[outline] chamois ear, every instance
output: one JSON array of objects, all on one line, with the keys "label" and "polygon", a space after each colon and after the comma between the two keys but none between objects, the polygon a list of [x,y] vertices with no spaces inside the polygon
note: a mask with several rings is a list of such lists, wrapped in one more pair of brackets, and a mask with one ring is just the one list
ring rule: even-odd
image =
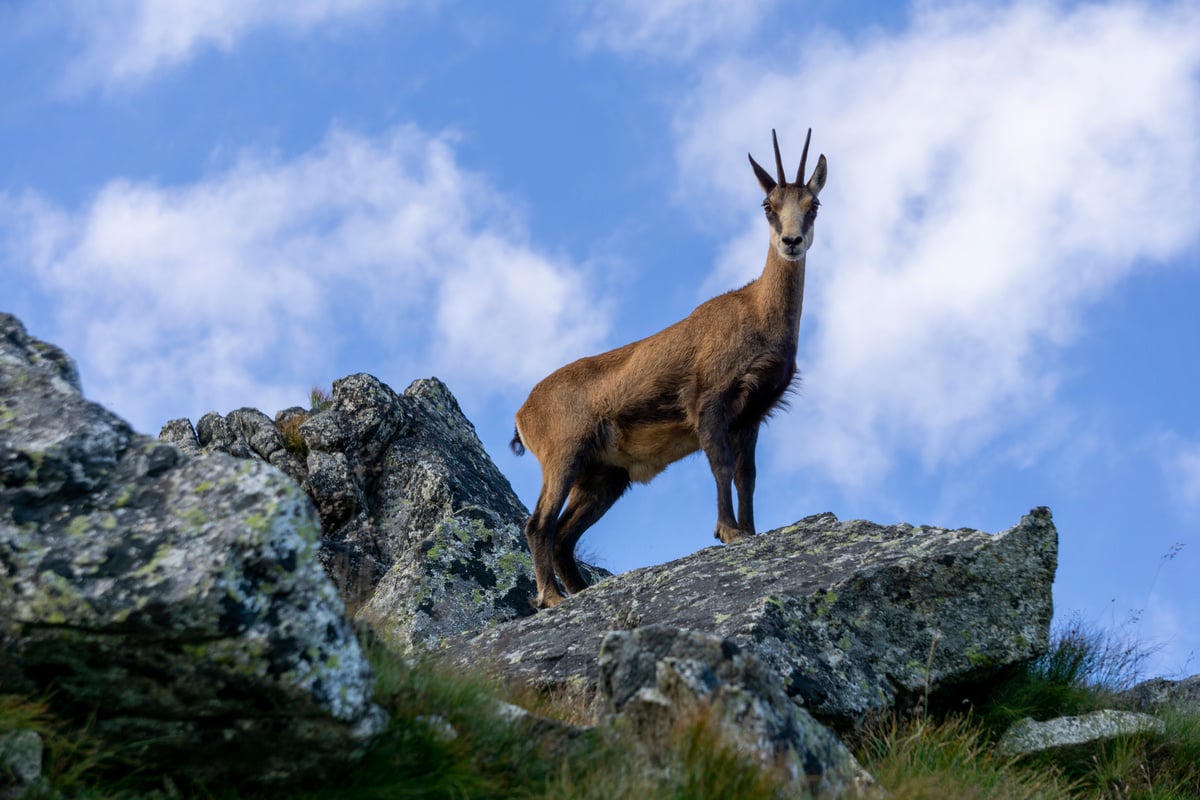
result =
[{"label": "chamois ear", "polygon": [[808,182],[807,187],[809,193],[816,197],[820,192],[825,184],[827,176],[827,165],[825,156],[821,154],[813,174]]},{"label": "chamois ear", "polygon": [[753,158],[748,152],[748,157],[759,183],[765,194],[769,195],[777,185],[775,181]]}]

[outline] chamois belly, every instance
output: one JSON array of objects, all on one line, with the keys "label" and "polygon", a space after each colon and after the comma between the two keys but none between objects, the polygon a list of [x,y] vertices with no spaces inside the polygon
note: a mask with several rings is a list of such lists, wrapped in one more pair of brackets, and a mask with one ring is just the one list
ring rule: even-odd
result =
[{"label": "chamois belly", "polygon": [[681,422],[664,421],[632,426],[610,428],[601,456],[605,462],[626,469],[632,481],[646,483],[662,471],[670,464],[699,450],[699,442],[693,427]]}]

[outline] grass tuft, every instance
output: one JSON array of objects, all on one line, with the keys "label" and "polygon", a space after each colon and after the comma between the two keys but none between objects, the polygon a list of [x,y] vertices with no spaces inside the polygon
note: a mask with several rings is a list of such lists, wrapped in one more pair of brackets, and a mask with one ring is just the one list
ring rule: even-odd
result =
[{"label": "grass tuft", "polygon": [[286,450],[303,462],[308,456],[308,445],[300,431],[300,426],[307,420],[307,416],[299,413],[289,416],[276,426]]},{"label": "grass tuft", "polygon": [[1004,670],[987,696],[978,699],[976,707],[984,728],[997,736],[1020,719],[1028,717],[1041,721],[1058,717],[1077,715],[1112,706],[1115,694],[1134,685],[1149,653],[1139,645],[1126,642],[1105,631],[1090,626],[1074,615],[1054,633],[1051,647],[1046,654],[1027,663]]},{"label": "grass tuft", "polygon": [[969,716],[951,716],[939,721],[916,715],[905,717],[891,716],[868,727],[855,748],[862,763],[889,792],[894,800],[925,798],[958,798],[962,800],[1056,800],[1070,796],[1070,786],[1055,769],[1020,770],[1009,760],[996,756],[984,729]]},{"label": "grass tuft", "polygon": [[310,410],[315,413],[326,410],[332,406],[333,402],[332,394],[327,390],[322,387],[314,385],[310,391]]}]

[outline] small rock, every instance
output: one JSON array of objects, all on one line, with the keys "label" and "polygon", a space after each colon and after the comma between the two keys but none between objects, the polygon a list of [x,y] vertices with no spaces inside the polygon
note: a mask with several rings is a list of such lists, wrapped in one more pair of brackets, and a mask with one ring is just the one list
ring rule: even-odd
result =
[{"label": "small rock", "polygon": [[28,786],[41,778],[44,746],[40,735],[35,731],[26,729],[0,733],[0,796],[5,796],[1,788],[6,785],[14,785],[17,789]]},{"label": "small rock", "polygon": [[1200,710],[1200,675],[1194,675],[1188,678],[1180,680],[1171,680],[1163,678],[1154,678],[1140,683],[1118,695],[1118,701],[1133,711],[1150,712],[1173,707],[1189,710]]},{"label": "small rock", "polygon": [[1150,734],[1161,735],[1165,733],[1165,725],[1161,720],[1146,714],[1113,710],[1103,710],[1084,715],[1058,718],[1041,722],[1026,718],[1013,725],[1001,738],[996,750],[1005,755],[1015,756],[1083,745],[1136,734]]}]

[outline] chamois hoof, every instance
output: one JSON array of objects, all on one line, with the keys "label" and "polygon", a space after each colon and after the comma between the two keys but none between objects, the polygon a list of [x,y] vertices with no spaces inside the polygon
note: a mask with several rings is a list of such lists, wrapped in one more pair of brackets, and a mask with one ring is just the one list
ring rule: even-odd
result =
[{"label": "chamois hoof", "polygon": [[532,605],[537,609],[547,609],[559,605],[565,598],[560,594],[556,593],[552,594],[548,593],[538,594],[537,598],[532,601]]},{"label": "chamois hoof", "polygon": [[726,544],[731,544],[738,541],[752,537],[754,534],[739,529],[724,525],[718,524],[715,532],[714,537]]}]

